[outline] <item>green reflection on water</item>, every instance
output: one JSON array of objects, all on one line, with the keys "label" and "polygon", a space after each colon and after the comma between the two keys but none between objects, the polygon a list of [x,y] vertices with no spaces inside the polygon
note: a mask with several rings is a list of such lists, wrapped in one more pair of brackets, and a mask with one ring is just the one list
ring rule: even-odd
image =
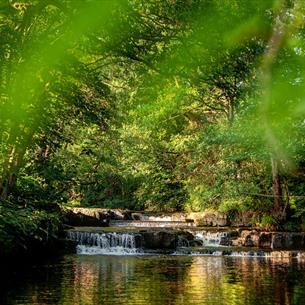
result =
[{"label": "green reflection on water", "polygon": [[2,293],[1,304],[61,304],[65,305],[114,304],[143,304],[147,305],[178,304],[190,305],[195,304],[257,304],[304,304],[305,296],[305,266],[288,261],[276,261],[245,258],[149,256],[140,257],[90,256],[66,256],[62,261],[41,265],[32,266],[11,276],[11,283]]}]

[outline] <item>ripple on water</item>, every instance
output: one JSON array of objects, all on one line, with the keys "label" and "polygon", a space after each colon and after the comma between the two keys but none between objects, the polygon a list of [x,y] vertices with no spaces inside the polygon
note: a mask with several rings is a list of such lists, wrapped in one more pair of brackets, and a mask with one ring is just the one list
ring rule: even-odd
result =
[{"label": "ripple on water", "polygon": [[197,257],[183,256],[107,256],[85,255],[66,256],[61,260],[33,266],[5,275],[6,285],[2,287],[0,295],[0,304],[17,304],[21,305],[30,304],[84,305],[115,304],[137,304],[154,305],[171,304],[175,305],[222,304],[228,305],[249,304],[303,304],[305,297],[305,265],[292,261],[250,258],[244,257],[210,257],[201,256]]}]

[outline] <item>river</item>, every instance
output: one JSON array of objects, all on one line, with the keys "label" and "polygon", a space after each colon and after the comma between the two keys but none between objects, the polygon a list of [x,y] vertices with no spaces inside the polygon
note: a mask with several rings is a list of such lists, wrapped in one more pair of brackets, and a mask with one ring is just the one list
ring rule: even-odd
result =
[{"label": "river", "polygon": [[66,255],[59,259],[41,263],[32,264],[14,269],[10,272],[2,272],[3,283],[0,290],[0,305],[7,305],[15,304],[22,305],[30,304],[43,305],[99,305],[115,304],[176,305],[215,304],[219,305],[276,304],[305,304],[305,264],[292,260],[273,260],[269,258],[195,256],[113,256],[91,255]]}]

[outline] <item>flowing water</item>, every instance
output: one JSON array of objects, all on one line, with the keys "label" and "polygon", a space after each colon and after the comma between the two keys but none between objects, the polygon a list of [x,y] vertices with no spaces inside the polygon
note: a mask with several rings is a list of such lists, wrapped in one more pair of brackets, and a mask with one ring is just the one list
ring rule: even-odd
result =
[{"label": "flowing water", "polygon": [[139,238],[141,237],[138,233],[133,234],[127,233],[118,233],[114,232],[110,233],[97,233],[89,232],[67,231],[67,239],[78,243],[76,249],[78,254],[83,254],[94,255],[98,254],[111,255],[126,255],[131,254],[142,253],[141,245]]},{"label": "flowing water", "polygon": [[222,305],[305,304],[305,256],[282,256],[281,251],[275,256],[263,250],[246,251],[240,250],[231,250],[227,247],[222,247],[222,242],[229,232],[194,231],[194,243],[202,245],[202,250],[192,247],[184,232],[179,230],[174,237],[174,248],[167,249],[169,255],[155,255],[163,252],[155,248],[156,244],[166,245],[174,235],[144,230],[128,232],[111,231],[89,231],[83,228],[83,231],[73,230],[67,231],[67,239],[77,244],[77,254],[65,256],[59,259],[33,265],[7,266],[4,262],[0,262],[1,278],[3,282],[0,286],[0,305],[126,305],[130,304],[161,305],[199,305],[209,304]]},{"label": "flowing water", "polygon": [[177,305],[214,304],[218,305],[285,304],[305,304],[305,265],[295,260],[274,260],[263,258],[250,258],[194,256],[109,256],[68,255],[58,260],[26,267],[12,269],[7,273],[2,270],[1,277],[5,280],[0,289],[0,305],[27,305],[31,304],[42,305],[101,305],[114,304]]},{"label": "flowing water", "polygon": [[159,221],[154,220],[136,221],[135,220],[129,221],[125,220],[121,221],[119,220],[111,221],[110,224],[111,226],[120,227],[144,227],[149,228],[153,227],[162,228],[185,227],[193,227],[197,226],[195,224],[191,222],[179,221],[172,221],[165,219],[161,220],[157,220]]},{"label": "flowing water", "polygon": [[[148,237],[142,232],[96,232],[71,230],[66,232],[66,238],[71,241],[77,244],[76,250],[78,254],[95,255],[143,255],[160,254],[183,255],[235,256],[262,257],[268,257],[276,255],[284,256],[282,252],[272,252],[255,248],[246,248],[226,247],[221,245],[221,241],[227,234],[227,232],[211,232],[203,231],[194,234],[194,240],[188,241],[183,232],[175,233],[173,243],[170,243],[170,248],[164,248],[166,241],[160,232],[150,233]],[[293,256],[300,259],[304,257],[297,257],[300,252],[294,251]],[[191,246],[195,243],[197,247]]]}]

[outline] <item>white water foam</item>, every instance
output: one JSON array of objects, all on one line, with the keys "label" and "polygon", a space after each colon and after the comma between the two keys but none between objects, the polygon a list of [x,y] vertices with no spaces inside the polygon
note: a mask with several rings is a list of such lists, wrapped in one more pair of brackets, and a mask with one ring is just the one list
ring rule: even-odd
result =
[{"label": "white water foam", "polygon": [[137,238],[140,236],[136,234],[124,233],[118,233],[114,232],[110,233],[95,233],[89,232],[67,231],[67,239],[73,241],[77,243],[77,247],[76,249],[78,254],[95,255],[99,254],[102,255],[132,255],[144,253],[139,244],[137,246]]},{"label": "white water foam", "polygon": [[227,232],[214,232],[202,231],[204,232],[199,232],[195,234],[195,240],[201,241],[203,246],[221,246],[221,240],[227,236]]},{"label": "white water foam", "polygon": [[117,247],[103,248],[95,246],[78,245],[76,249],[77,250],[77,254],[84,255],[115,255],[119,256],[132,255],[142,255],[144,254],[143,250],[139,249],[132,249],[121,247]]},{"label": "white water foam", "polygon": [[261,258],[270,258],[270,254],[266,252],[258,251],[259,252],[247,251],[216,251],[218,250],[205,252],[203,251],[191,251],[186,253],[182,251],[177,250],[171,255],[178,256],[213,256],[217,257],[224,256],[236,257]]}]

